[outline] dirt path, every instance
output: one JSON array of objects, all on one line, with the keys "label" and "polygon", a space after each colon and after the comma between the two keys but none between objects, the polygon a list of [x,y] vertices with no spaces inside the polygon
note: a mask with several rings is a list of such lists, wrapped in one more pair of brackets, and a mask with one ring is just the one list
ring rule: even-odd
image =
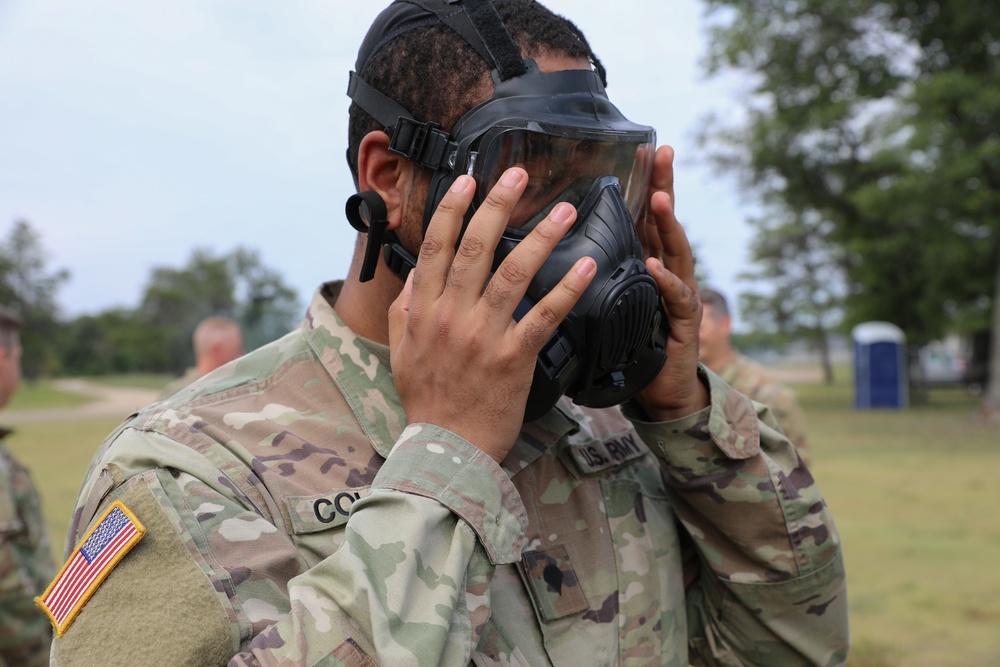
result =
[{"label": "dirt path", "polygon": [[0,417],[5,424],[15,424],[43,421],[106,417],[124,417],[158,399],[159,391],[148,389],[105,386],[80,379],[62,379],[54,382],[54,387],[61,391],[83,395],[92,398],[86,403],[75,407],[13,411],[4,411]]}]

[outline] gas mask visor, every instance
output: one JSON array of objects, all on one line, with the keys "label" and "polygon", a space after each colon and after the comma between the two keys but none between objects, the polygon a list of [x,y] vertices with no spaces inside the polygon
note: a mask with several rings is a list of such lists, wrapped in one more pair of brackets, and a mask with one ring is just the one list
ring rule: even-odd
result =
[{"label": "gas mask visor", "polygon": [[493,74],[494,96],[468,111],[457,123],[450,134],[451,140],[432,179],[424,219],[425,227],[447,190],[461,173],[475,176],[478,190],[467,216],[469,220],[507,169],[517,166],[528,172],[528,185],[510,219],[510,227],[528,232],[560,200],[577,206],[583,199],[586,187],[605,174],[617,178],[630,213],[636,219],[647,199],[656,139],[654,128],[629,121],[608,99],[598,74],[588,69],[541,72],[533,60],[525,59],[526,74],[505,81]]},{"label": "gas mask visor", "polygon": [[651,129],[647,131],[609,132],[572,127],[524,123],[530,127],[500,126],[487,130],[478,143],[477,150],[470,155],[470,161],[478,186],[475,204],[480,205],[507,169],[517,166],[527,171],[528,184],[510,218],[508,232],[518,231],[525,234],[535,227],[557,203],[565,201],[578,208],[597,178],[608,174],[617,178],[625,204],[633,221],[637,219],[647,199],[655,144],[655,134]]}]

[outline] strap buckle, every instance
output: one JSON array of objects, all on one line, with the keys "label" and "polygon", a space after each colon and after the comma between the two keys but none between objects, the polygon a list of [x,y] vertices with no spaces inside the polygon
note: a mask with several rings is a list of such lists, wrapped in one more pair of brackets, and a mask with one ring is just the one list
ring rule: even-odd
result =
[{"label": "strap buckle", "polygon": [[397,121],[396,126],[391,131],[389,150],[405,157],[421,167],[437,168],[441,165],[449,144],[449,135],[440,129],[440,124],[430,121],[421,123],[411,118],[400,116]]}]

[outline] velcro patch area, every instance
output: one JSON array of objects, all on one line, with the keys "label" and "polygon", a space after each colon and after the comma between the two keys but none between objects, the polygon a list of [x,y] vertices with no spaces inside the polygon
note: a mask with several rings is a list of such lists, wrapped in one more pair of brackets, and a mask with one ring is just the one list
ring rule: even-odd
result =
[{"label": "velcro patch area", "polygon": [[43,594],[35,599],[36,604],[46,613],[55,629],[56,637],[61,637],[96,590],[121,560],[144,536],[146,529],[130,510],[120,501],[114,501],[87,534]]}]

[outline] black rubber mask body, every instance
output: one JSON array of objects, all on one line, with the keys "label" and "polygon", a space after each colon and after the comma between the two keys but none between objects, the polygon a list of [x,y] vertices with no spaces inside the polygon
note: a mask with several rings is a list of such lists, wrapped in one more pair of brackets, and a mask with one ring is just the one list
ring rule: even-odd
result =
[{"label": "black rubber mask body", "polygon": [[[570,396],[578,405],[604,407],[623,403],[651,382],[665,362],[669,329],[655,282],[643,263],[642,248],[616,178],[606,175],[596,179],[578,209],[578,220],[556,247],[532,281],[515,317],[519,318],[553,288],[581,257],[590,256],[597,262],[597,273],[588,288],[538,356],[532,385],[527,402],[525,421],[536,419],[552,408],[562,395]],[[494,268],[514,249],[524,235],[508,229],[499,243],[494,260]]]}]

